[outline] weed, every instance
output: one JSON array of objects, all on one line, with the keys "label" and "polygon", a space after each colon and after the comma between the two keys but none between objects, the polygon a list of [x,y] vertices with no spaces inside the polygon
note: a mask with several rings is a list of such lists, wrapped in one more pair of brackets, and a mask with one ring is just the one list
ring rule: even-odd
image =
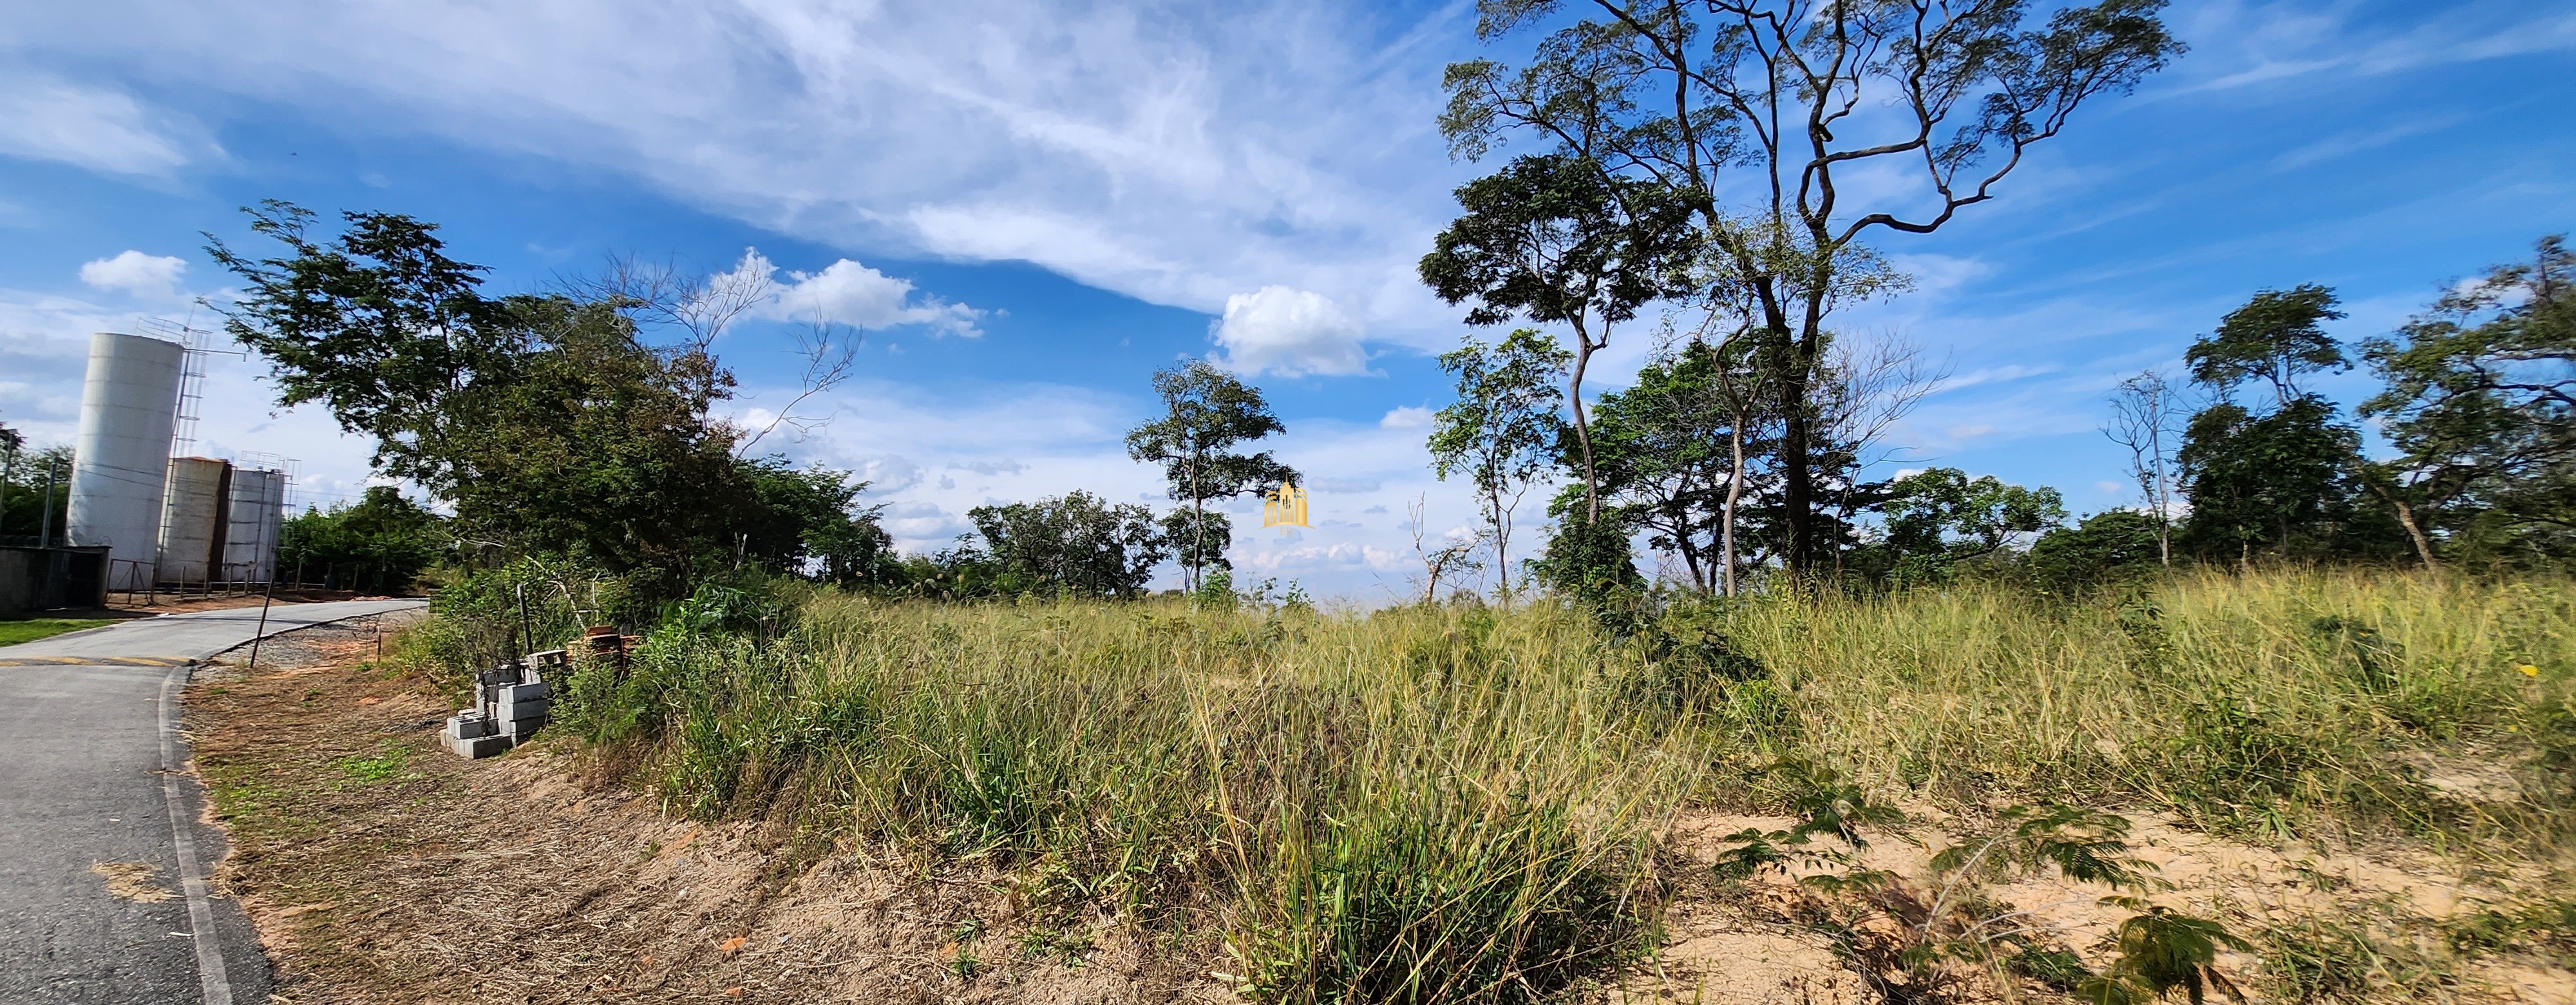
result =
[{"label": "weed", "polygon": [[363,785],[389,781],[402,777],[408,765],[408,751],[388,742],[378,755],[370,757],[353,755],[341,757],[333,762],[349,784]]},{"label": "weed", "polygon": [[[1863,828],[1901,824],[1901,813],[1876,805],[1830,770],[1800,764],[1791,774],[1803,790],[1794,802],[1805,818],[1786,830],[1739,832],[1716,865],[1721,876],[1741,879],[1765,870],[1823,869],[1798,878],[1810,898],[1800,906],[1805,922],[1833,937],[1837,950],[1881,997],[1892,1002],[1938,999],[1955,993],[1965,978],[1952,964],[2024,975],[2098,1005],[2141,1005],[2179,989],[2197,1005],[2209,988],[2242,998],[2215,963],[2218,948],[2251,948],[2217,922],[2185,915],[2126,895],[2103,900],[2137,912],[2116,929],[2117,960],[2096,974],[2027,911],[1990,898],[1984,884],[2019,874],[2053,871],[2067,879],[2135,893],[2162,887],[2128,843],[2129,820],[2113,814],[2073,807],[2010,807],[1998,813],[1989,833],[1952,844],[1930,858],[1928,880],[1920,886],[1890,872],[1860,867],[1855,854],[1868,846]],[[1818,846],[1818,838],[1829,838],[1843,847]]]},{"label": "weed", "polygon": [[[1225,946],[1236,987],[1262,1001],[1522,1001],[1554,995],[1647,945],[1659,920],[1656,833],[1677,808],[1700,799],[1788,805],[1798,824],[1739,836],[1729,869],[1811,871],[1815,918],[1892,988],[1979,965],[2114,994],[2223,989],[2195,948],[2233,945],[2195,919],[2139,908],[2131,946],[2099,975],[2068,968],[2071,952],[1986,892],[1997,877],[2043,870],[2129,892],[2153,885],[2117,817],[2060,807],[2128,804],[2169,808],[2198,825],[2283,837],[2408,830],[2455,835],[2481,855],[2555,849],[2576,800],[2576,592],[2560,582],[2283,570],[2191,573],[2140,584],[2116,603],[2040,602],[2007,586],[1969,582],[1880,596],[1763,596],[1635,608],[1607,633],[1588,610],[1554,604],[1418,606],[1359,615],[1280,610],[1264,593],[1120,605],[1040,599],[968,606],[701,592],[648,634],[624,671],[582,665],[557,697],[561,728],[613,747],[668,807],[701,818],[780,812],[936,858],[973,859],[1007,871],[1028,900],[1058,921],[1089,909]],[[1972,807],[2013,803],[1920,886],[1858,870],[1855,852],[1901,820],[1868,795],[1900,787]],[[2452,806],[2432,797],[2401,757],[2465,739],[2537,778],[2524,802]],[[388,657],[467,652],[500,633],[435,626]],[[462,617],[512,595],[499,579],[446,605]],[[537,616],[539,646],[576,622],[571,605]]]},{"label": "weed", "polygon": [[2458,978],[2438,945],[2421,937],[2422,920],[2404,916],[2382,903],[2376,911],[2346,910],[2330,915],[2305,915],[2264,928],[2258,937],[2272,1000],[2295,1002],[2401,1002],[2444,999]]},{"label": "weed", "polygon": [[2547,897],[2498,906],[2450,919],[2444,926],[2447,941],[2454,950],[2465,953],[2529,952],[2545,956],[2562,968],[2576,969],[2576,897]]}]

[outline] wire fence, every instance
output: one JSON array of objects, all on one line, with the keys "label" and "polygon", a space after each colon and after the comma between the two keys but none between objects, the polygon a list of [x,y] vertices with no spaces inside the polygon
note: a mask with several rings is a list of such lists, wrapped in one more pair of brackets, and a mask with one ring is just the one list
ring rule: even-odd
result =
[{"label": "wire fence", "polygon": [[368,585],[382,589],[387,575],[381,564],[362,561],[323,563],[299,562],[288,575],[277,576],[269,562],[230,563],[201,568],[196,579],[163,579],[156,561],[110,559],[109,597],[120,597],[127,606],[153,606],[219,597],[254,596],[278,590],[309,591],[357,591]]}]

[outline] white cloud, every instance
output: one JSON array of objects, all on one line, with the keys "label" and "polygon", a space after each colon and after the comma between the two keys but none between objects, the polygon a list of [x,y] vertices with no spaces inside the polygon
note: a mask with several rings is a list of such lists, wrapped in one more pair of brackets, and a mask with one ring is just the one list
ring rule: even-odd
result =
[{"label": "white cloud", "polygon": [[160,175],[192,161],[196,151],[212,148],[191,121],[149,109],[127,94],[39,76],[0,78],[0,154],[65,163],[93,170],[132,175]]},{"label": "white cloud", "polygon": [[187,262],[175,256],[155,256],[129,249],[115,256],[86,262],[80,267],[79,277],[84,284],[101,289],[122,290],[134,296],[164,299],[174,296],[174,289],[186,270]]},{"label": "white cloud", "polygon": [[[998,0],[922,5],[786,0],[753,4],[621,4],[598,0],[452,6],[381,4],[302,6],[228,0],[140,8],[126,0],[21,6],[0,29],[0,59],[135,71],[162,87],[210,94],[212,103],[293,109],[323,121],[377,123],[482,149],[623,175],[713,213],[870,254],[1023,261],[1151,302],[1214,312],[1230,293],[1277,283],[1327,294],[1370,325],[1401,318],[1412,335],[1449,317],[1412,277],[1412,261],[1452,208],[1447,192],[1478,167],[1447,162],[1437,128],[1440,68],[1466,34],[1471,8],[1454,4],[1417,14],[1357,3],[1134,7]],[[182,148],[166,141],[140,164],[176,164]]]},{"label": "white cloud", "polygon": [[1400,406],[1386,413],[1379,422],[1380,428],[1391,429],[1421,429],[1430,427],[1434,421],[1434,413],[1429,408],[1414,406]]},{"label": "white cloud", "polygon": [[1222,318],[1212,325],[1212,339],[1226,351],[1224,364],[1247,375],[1268,372],[1286,377],[1362,375],[1368,373],[1362,328],[1329,299],[1312,292],[1272,285],[1251,293],[1227,296]]},{"label": "white cloud", "polygon": [[891,277],[845,257],[814,273],[790,271],[783,283],[775,278],[780,270],[756,249],[747,249],[735,269],[710,278],[710,287],[716,297],[736,290],[747,296],[767,282],[769,288],[753,306],[753,314],[774,319],[811,319],[869,329],[920,325],[935,337],[949,335],[980,337],[978,322],[986,312],[925,293],[917,295],[912,281]]}]

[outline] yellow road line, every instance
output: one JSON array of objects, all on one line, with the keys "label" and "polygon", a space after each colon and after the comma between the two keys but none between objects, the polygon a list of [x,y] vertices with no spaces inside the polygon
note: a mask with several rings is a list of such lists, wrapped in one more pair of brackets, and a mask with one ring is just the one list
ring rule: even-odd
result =
[{"label": "yellow road line", "polygon": [[63,656],[51,657],[0,658],[0,667],[50,666],[57,665],[88,666],[123,666],[168,667],[186,664],[193,661],[179,657],[90,657]]}]

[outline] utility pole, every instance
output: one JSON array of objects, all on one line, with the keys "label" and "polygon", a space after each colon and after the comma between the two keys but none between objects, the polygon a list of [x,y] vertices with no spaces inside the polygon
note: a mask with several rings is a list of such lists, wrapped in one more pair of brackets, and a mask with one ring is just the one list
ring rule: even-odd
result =
[{"label": "utility pole", "polygon": [[38,546],[42,548],[51,548],[51,516],[53,509],[55,489],[59,467],[59,459],[55,459],[47,466],[47,476],[39,527]]},{"label": "utility pole", "polygon": [[14,475],[14,464],[19,451],[19,443],[13,437],[8,444],[5,459],[0,459],[0,534],[5,534],[6,500],[7,490]]}]

